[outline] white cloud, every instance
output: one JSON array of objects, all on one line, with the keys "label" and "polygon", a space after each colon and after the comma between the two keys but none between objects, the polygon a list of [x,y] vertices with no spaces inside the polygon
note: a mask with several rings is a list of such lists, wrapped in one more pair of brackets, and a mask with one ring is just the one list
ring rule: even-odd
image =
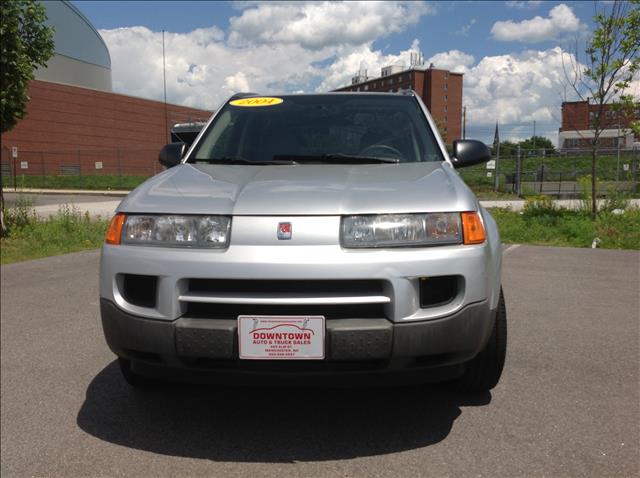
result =
[{"label": "white cloud", "polygon": [[469,22],[469,23],[463,26],[458,30],[455,33],[456,35],[465,36],[465,37],[469,35],[470,30],[477,20],[473,17]]},{"label": "white cloud", "polygon": [[[469,124],[480,128],[486,139],[493,134],[493,126],[497,120],[501,126],[501,138],[515,140],[531,136],[531,126],[534,119],[538,124],[538,134],[545,135],[555,142],[560,112],[560,106],[565,96],[565,84],[562,56],[568,54],[558,47],[542,51],[526,51],[519,54],[513,54],[485,57],[476,65],[471,68],[464,78],[464,103],[467,107],[467,120]],[[574,99],[567,89],[568,99]]]},{"label": "white cloud", "polygon": [[[315,88],[329,71],[327,65],[337,58],[346,59],[351,53],[369,49],[374,40],[405,29],[419,21],[422,16],[432,13],[435,8],[423,2],[316,2],[312,3],[280,2],[265,3],[244,2],[235,6],[242,13],[231,19],[228,35],[216,27],[197,29],[189,33],[165,33],[167,86],[167,97],[170,102],[203,108],[214,109],[232,93],[248,90],[262,92],[303,91]],[[100,31],[111,52],[114,90],[136,96],[161,99],[163,93],[162,34],[143,27],[130,27]],[[342,81],[358,69],[359,61],[356,67],[338,81]],[[336,87],[342,84],[334,82],[331,86]]]},{"label": "white cloud", "polygon": [[[411,47],[396,55],[392,54],[385,55],[381,50],[372,50],[370,43],[352,50],[347,54],[339,56],[327,69],[323,80],[318,87],[316,91],[329,91],[350,84],[352,76],[364,66],[367,71],[369,77],[379,77],[382,67],[390,65],[401,64],[408,68],[410,64],[410,56],[412,52],[419,50],[419,40],[413,40]],[[434,67],[458,72],[465,73],[474,62],[474,57],[458,50],[450,50],[452,51],[439,53],[425,60],[424,68],[433,63]]]},{"label": "white cloud", "polygon": [[505,1],[505,5],[509,8],[536,8],[544,2],[541,0],[531,0],[527,1],[519,0],[509,0]]},{"label": "white cloud", "polygon": [[491,29],[491,33],[494,39],[500,41],[537,42],[554,39],[566,34],[577,33],[581,30],[582,24],[571,8],[565,4],[559,4],[551,9],[547,18],[537,16],[531,19],[519,22],[515,22],[511,20],[496,22]]},{"label": "white cloud", "polygon": [[231,32],[229,36],[229,44],[236,46],[243,46],[259,44],[297,44],[306,49],[316,50],[331,46],[360,45],[390,34],[402,31],[408,26],[417,23],[422,15],[433,13],[435,7],[423,2],[363,2],[260,3],[254,8],[245,10],[241,16],[230,18]]},{"label": "white cloud", "polygon": [[[221,101],[237,91],[254,91],[269,94],[281,92],[325,91],[349,84],[353,75],[362,67],[368,68],[369,76],[379,76],[382,66],[399,63],[409,66],[411,52],[419,49],[419,42],[415,39],[410,47],[395,54],[385,54],[383,50],[372,48],[378,34],[407,25],[404,18],[391,23],[383,19],[375,20],[391,29],[383,30],[371,19],[370,34],[326,34],[335,31],[331,25],[315,33],[322,41],[311,39],[305,31],[285,25],[279,30],[272,25],[265,29],[271,33],[246,45],[250,22],[246,20],[241,30],[237,19],[227,35],[215,26],[186,33],[165,33],[168,101],[174,103],[210,109],[216,109]],[[464,103],[467,107],[467,124],[491,129],[495,123],[526,123],[535,119],[540,123],[556,121],[562,99],[563,74],[560,47],[540,51],[527,51],[517,54],[490,56],[478,59],[463,51],[453,50],[438,53],[425,60],[425,68],[431,63],[438,68],[464,73]],[[133,27],[101,31],[111,51],[114,90],[136,96],[158,99],[163,97],[162,34],[143,27]],[[246,3],[237,18],[241,19],[266,7],[291,8],[303,23],[310,4],[258,4]],[[342,24],[355,13],[350,9],[335,10],[335,4],[323,2],[311,4],[314,8],[322,7],[341,17],[334,22]],[[384,8],[375,3],[364,9]],[[232,40],[233,32],[242,32]],[[378,18],[379,13],[366,18]]]},{"label": "white cloud", "polygon": [[460,73],[468,73],[469,69],[473,64],[475,60],[473,56],[457,50],[449,50],[451,51],[439,53],[429,58],[425,63],[427,65],[433,64],[435,68],[444,69]]}]

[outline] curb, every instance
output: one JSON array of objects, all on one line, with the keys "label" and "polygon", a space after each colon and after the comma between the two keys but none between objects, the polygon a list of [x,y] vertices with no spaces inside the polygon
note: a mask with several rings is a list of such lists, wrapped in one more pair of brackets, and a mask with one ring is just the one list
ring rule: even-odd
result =
[{"label": "curb", "polygon": [[106,196],[123,197],[129,194],[132,191],[122,190],[86,190],[64,189],[44,189],[22,188],[15,189],[4,188],[4,193],[27,194],[39,194],[62,195],[90,195],[99,196],[101,195]]}]

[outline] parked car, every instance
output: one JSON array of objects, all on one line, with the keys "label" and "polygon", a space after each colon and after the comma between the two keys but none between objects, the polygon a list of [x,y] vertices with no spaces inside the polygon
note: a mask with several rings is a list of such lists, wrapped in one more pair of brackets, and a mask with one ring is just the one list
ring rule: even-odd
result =
[{"label": "parked car", "polygon": [[451,158],[424,103],[413,93],[339,93],[264,97],[253,94],[235,95],[220,108],[188,149],[181,143],[165,145],[158,160],[168,169],[145,182],[123,200],[109,226],[101,257],[100,296],[102,322],[107,343],[118,359],[124,378],[132,385],[146,384],[149,378],[205,379],[230,374],[236,378],[279,375],[322,377],[417,377],[422,381],[451,380],[463,391],[489,390],[498,383],[504,364],[506,345],[506,310],[501,288],[501,244],[496,224],[454,169],[487,161],[491,155],[485,144],[471,140],[454,141]]}]

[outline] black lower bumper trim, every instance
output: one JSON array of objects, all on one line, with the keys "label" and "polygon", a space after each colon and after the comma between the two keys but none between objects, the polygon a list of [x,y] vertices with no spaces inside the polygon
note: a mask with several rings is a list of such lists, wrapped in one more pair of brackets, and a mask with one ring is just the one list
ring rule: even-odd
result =
[{"label": "black lower bumper trim", "polygon": [[152,320],[128,314],[109,301],[101,298],[102,323],[108,345],[117,355],[137,362],[183,368],[239,370],[248,369],[271,371],[286,370],[288,366],[296,370],[337,371],[342,367],[350,370],[354,368],[374,369],[419,366],[435,367],[462,363],[474,357],[482,348],[490,335],[494,314],[485,302],[473,304],[450,316],[435,320],[395,324],[383,318],[360,319],[335,319],[326,321],[326,360],[316,363],[279,365],[265,361],[238,361],[237,325],[235,320],[225,319],[181,318],[174,321]]}]

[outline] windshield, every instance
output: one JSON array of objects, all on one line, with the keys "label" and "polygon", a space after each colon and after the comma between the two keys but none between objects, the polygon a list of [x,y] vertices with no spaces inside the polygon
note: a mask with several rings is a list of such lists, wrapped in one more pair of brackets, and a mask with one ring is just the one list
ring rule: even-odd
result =
[{"label": "windshield", "polygon": [[398,95],[339,94],[335,95],[319,95],[279,96],[277,101],[272,100],[270,105],[252,106],[235,106],[233,101],[226,104],[209,127],[187,162],[212,162],[238,164],[288,164],[304,162],[339,163],[365,163],[442,161],[443,158],[429,125],[414,97]]}]

